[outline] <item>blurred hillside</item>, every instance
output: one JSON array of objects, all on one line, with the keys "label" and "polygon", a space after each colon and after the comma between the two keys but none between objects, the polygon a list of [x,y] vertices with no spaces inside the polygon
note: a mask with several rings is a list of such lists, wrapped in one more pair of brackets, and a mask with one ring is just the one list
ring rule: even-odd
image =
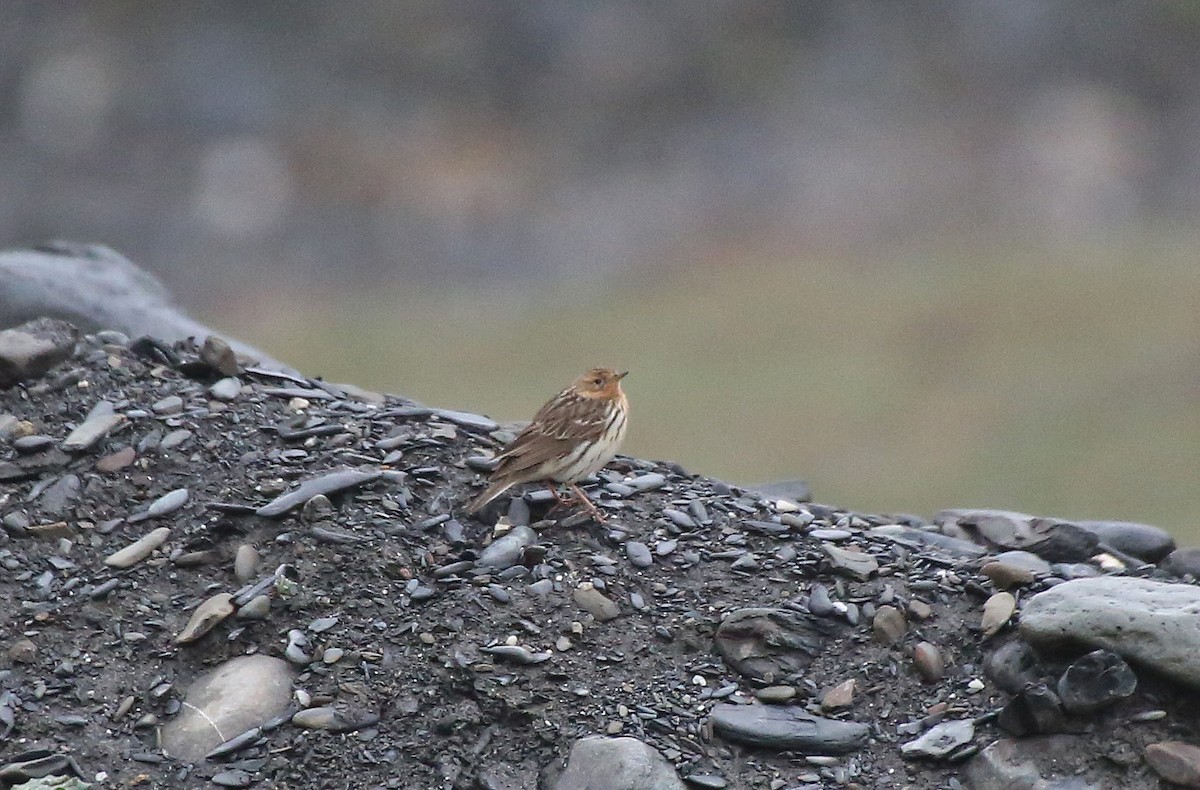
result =
[{"label": "blurred hillside", "polygon": [[[13,0],[0,27],[0,243],[7,247],[56,237],[105,242],[158,272],[186,305],[309,371],[520,419],[584,365],[627,362],[638,415],[629,448],[739,480],[807,476],[825,501],[877,509],[980,505],[1152,520],[1200,539],[1190,494],[1200,450],[1195,417],[1200,175],[1200,3],[1192,1],[814,2],[666,0],[657,3],[314,1],[281,3]],[[739,425],[751,428],[753,441],[734,442]]]}]

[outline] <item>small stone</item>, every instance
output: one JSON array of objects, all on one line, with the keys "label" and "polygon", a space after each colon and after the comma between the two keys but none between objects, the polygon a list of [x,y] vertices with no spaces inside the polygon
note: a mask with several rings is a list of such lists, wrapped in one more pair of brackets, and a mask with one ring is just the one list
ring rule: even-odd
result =
[{"label": "small stone", "polygon": [[1060,677],[1057,686],[1058,695],[1067,712],[1077,715],[1085,715],[1100,710],[1132,695],[1137,688],[1137,678],[1130,667],[1119,655],[1107,650],[1095,650],[1073,662]]},{"label": "small stone", "polygon": [[209,389],[209,393],[213,398],[223,401],[234,401],[241,393],[242,387],[239,379],[235,377],[226,377],[215,382]]},{"label": "small stone", "polygon": [[853,679],[848,679],[827,690],[821,697],[820,702],[822,709],[830,711],[849,707],[853,702],[857,682]]},{"label": "small stone", "polygon": [[36,658],[37,652],[37,646],[31,639],[25,638],[20,638],[10,645],[6,652],[9,659],[15,663],[24,664],[32,664]]},{"label": "small stone", "polygon": [[646,544],[636,541],[630,541],[625,544],[626,554],[631,563],[636,567],[643,568],[649,567],[654,562],[649,548]]},{"label": "small stone", "polygon": [[219,623],[233,614],[232,594],[227,593],[218,593],[200,604],[193,613],[185,627],[174,639],[176,644],[186,644],[196,641],[206,634]]},{"label": "small stone", "polygon": [[0,332],[0,389],[11,387],[17,383],[42,376],[69,358],[74,350],[79,334],[75,327],[61,319],[40,318]]},{"label": "small stone", "polygon": [[1180,741],[1167,741],[1150,744],[1144,749],[1143,755],[1147,763],[1154,772],[1167,781],[1184,787],[1200,788],[1200,747]]},{"label": "small stone", "polygon": [[105,401],[101,401],[95,405],[83,422],[68,434],[60,445],[61,449],[68,452],[81,452],[87,450],[119,426],[126,423],[125,416],[114,412],[113,404]]},{"label": "small stone", "polygon": [[758,689],[754,692],[754,696],[759,700],[768,704],[781,704],[792,701],[797,695],[797,691],[795,687],[790,685],[775,685]]},{"label": "small stone", "polygon": [[117,471],[126,467],[133,463],[136,458],[136,450],[131,446],[126,446],[117,451],[103,457],[96,461],[95,468],[99,471],[105,473],[109,473]]},{"label": "small stone", "polygon": [[971,720],[966,719],[940,723],[933,727],[919,738],[901,745],[901,754],[906,757],[925,757],[935,759],[953,760],[957,754],[970,744],[974,736],[974,725]]},{"label": "small stone", "polygon": [[878,562],[873,555],[854,550],[838,548],[829,543],[822,543],[821,548],[828,558],[832,570],[844,574],[861,581],[865,581],[878,572]]},{"label": "small stone", "polygon": [[924,681],[929,682],[935,682],[943,678],[945,669],[944,660],[940,650],[934,645],[926,641],[922,641],[915,646],[913,652],[914,665]]},{"label": "small stone", "polygon": [[171,491],[161,496],[152,503],[147,510],[147,516],[156,517],[167,515],[181,508],[189,500],[189,490],[186,488],[180,488]]},{"label": "small stone", "polygon": [[888,605],[879,607],[872,621],[872,626],[876,639],[884,645],[894,645],[902,642],[907,630],[907,623],[903,614],[895,607]]},{"label": "small stone", "polygon": [[599,621],[607,621],[619,617],[620,611],[616,603],[599,591],[590,583],[584,582],[573,592],[573,598],[578,605],[590,613]]},{"label": "small stone", "polygon": [[255,576],[259,562],[259,553],[254,546],[247,544],[240,544],[236,552],[234,563],[234,574],[239,581],[246,582]]},{"label": "small stone", "polygon": [[131,567],[147,557],[167,540],[171,533],[171,529],[167,527],[159,527],[128,546],[112,554],[105,559],[104,563],[110,567],[123,568]]},{"label": "small stone", "polygon": [[984,565],[979,572],[988,577],[999,589],[1006,590],[1015,587],[1031,584],[1034,580],[1034,574],[1027,569],[1001,562],[991,562]]},{"label": "small stone", "polygon": [[997,633],[1010,620],[1016,609],[1016,601],[1014,596],[1007,592],[999,592],[990,597],[984,604],[984,610],[981,622],[981,629],[985,637],[989,637]]},{"label": "small stone", "polygon": [[183,411],[184,403],[182,398],[178,395],[170,395],[159,400],[151,405],[151,410],[156,414],[165,416],[176,415]]},{"label": "small stone", "polygon": [[236,376],[239,370],[236,355],[227,341],[215,335],[208,335],[199,351],[200,360],[217,372],[227,377]]}]

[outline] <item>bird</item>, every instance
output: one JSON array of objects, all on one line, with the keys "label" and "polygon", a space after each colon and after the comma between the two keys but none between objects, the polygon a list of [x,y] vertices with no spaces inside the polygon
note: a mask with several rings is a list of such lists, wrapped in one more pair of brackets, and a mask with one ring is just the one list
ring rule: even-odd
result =
[{"label": "bird", "polygon": [[468,512],[475,513],[513,486],[534,481],[544,481],[560,504],[568,504],[559,496],[556,484],[566,484],[597,521],[604,521],[602,514],[577,485],[579,481],[601,469],[614,457],[626,433],[630,405],[620,385],[628,371],[618,373],[612,368],[598,367],[586,372],[539,409],[530,423],[498,454],[486,489],[468,505]]}]

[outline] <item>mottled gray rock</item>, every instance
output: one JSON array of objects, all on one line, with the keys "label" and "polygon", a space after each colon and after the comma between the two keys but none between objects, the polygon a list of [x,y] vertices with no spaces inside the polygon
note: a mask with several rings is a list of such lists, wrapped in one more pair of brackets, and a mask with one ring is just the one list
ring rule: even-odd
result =
[{"label": "mottled gray rock", "polygon": [[767,684],[783,682],[800,676],[820,653],[827,636],[834,631],[834,626],[822,618],[790,609],[774,608],[749,608],[732,611],[722,619],[714,636],[717,651],[728,666],[739,674]]},{"label": "mottled gray rock", "polygon": [[1151,667],[1193,687],[1200,687],[1200,587],[1127,577],[1106,576],[1065,582],[1036,595],[1025,603],[1020,619],[1020,633],[1034,645],[1052,647],[1073,644],[1109,649],[1130,661]]},{"label": "mottled gray rock", "polygon": [[567,766],[553,786],[555,790],[685,790],[685,786],[670,763],[655,749],[639,740],[629,737],[588,736],[577,741],[572,747]]},{"label": "mottled gray rock", "polygon": [[197,679],[187,690],[183,706],[179,713],[160,728],[159,737],[163,750],[172,758],[187,762],[197,762],[216,747],[248,729],[258,726],[283,712],[289,702],[291,694],[291,669],[282,659],[260,655],[233,658]]},{"label": "mottled gray rock", "polygon": [[969,718],[945,722],[936,725],[918,738],[902,744],[900,748],[903,756],[911,758],[920,757],[943,760],[952,760],[970,744],[974,736],[974,724]]}]

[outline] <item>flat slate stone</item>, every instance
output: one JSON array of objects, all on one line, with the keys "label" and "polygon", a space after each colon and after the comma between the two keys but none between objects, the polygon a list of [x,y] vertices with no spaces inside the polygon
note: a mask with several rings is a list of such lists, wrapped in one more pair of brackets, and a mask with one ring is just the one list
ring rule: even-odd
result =
[{"label": "flat slate stone", "polygon": [[711,710],[710,719],[716,733],[729,740],[766,749],[795,751],[806,754],[842,754],[857,750],[866,744],[870,730],[867,724],[829,719],[813,715],[796,706],[758,705],[742,705],[719,703]]}]

